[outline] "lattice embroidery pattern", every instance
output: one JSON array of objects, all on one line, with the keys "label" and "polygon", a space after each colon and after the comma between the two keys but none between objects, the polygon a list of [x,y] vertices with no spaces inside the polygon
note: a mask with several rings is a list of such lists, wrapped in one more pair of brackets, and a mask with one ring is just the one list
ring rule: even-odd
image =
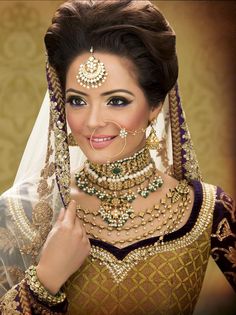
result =
[{"label": "lattice embroidery pattern", "polygon": [[191,231],[182,237],[172,241],[162,243],[157,242],[153,245],[136,249],[127,255],[122,261],[117,259],[112,254],[107,251],[96,246],[92,246],[91,253],[92,259],[98,260],[107,267],[116,283],[120,283],[127,275],[129,271],[141,261],[145,260],[149,257],[159,253],[176,250],[180,248],[186,247],[196,240],[203,232],[207,227],[211,221],[214,208],[215,202],[216,187],[211,185],[206,184],[202,184],[203,190],[203,201],[201,209],[199,215],[195,224]]},{"label": "lattice embroidery pattern", "polygon": [[[79,271],[72,276],[67,284],[67,294],[69,302],[69,309],[68,314],[90,314],[96,315],[101,313],[108,314],[127,314],[128,309],[130,314],[151,314],[155,315],[178,314],[191,314],[200,291],[209,255],[209,251],[210,247],[209,238],[211,227],[210,224],[207,229],[193,245],[186,250],[180,250],[164,253],[164,252],[149,258],[147,261],[142,261],[135,269],[130,272],[128,277],[122,282],[114,286],[113,279],[106,275],[107,271],[105,266],[101,267],[99,261],[93,263],[88,259]],[[146,293],[148,289],[148,296]]]}]

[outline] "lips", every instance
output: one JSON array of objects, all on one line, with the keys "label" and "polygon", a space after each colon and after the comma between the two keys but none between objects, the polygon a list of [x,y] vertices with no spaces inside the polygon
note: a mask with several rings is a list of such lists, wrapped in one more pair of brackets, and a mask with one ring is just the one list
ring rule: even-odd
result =
[{"label": "lips", "polygon": [[93,137],[92,136],[91,141],[96,142],[102,142],[109,141],[115,138],[115,136],[109,136],[107,137]]},{"label": "lips", "polygon": [[95,149],[104,148],[111,144],[113,141],[117,136],[111,135],[95,135],[91,137],[87,137],[90,143]]}]

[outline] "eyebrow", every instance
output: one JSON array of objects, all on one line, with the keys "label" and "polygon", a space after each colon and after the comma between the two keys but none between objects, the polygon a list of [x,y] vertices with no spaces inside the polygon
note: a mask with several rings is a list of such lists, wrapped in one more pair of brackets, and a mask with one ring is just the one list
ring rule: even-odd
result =
[{"label": "eyebrow", "polygon": [[[117,90],[113,90],[102,93],[101,96],[105,96],[115,93],[119,92],[123,92],[131,95],[133,96],[135,95],[131,92],[125,89],[115,89]],[[70,88],[66,90],[66,93],[70,92],[74,92],[74,93],[86,96],[90,96],[89,95],[81,91],[73,89],[74,88]]]}]

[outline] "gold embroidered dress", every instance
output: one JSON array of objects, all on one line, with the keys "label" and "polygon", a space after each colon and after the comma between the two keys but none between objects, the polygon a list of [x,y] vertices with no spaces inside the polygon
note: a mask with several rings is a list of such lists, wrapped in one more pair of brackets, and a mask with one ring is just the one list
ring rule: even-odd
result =
[{"label": "gold embroidered dress", "polygon": [[[24,153],[13,187],[0,197],[0,315],[34,315],[38,314],[51,315],[67,314],[72,315],[160,315],[192,315],[200,292],[209,256],[211,254],[232,285],[236,288],[236,224],[235,205],[230,197],[218,187],[203,183],[180,99],[176,82],[178,69],[175,47],[175,34],[161,13],[148,2],[139,7],[140,1],[109,1],[102,14],[102,24],[98,33],[100,1],[72,1],[64,4],[54,16],[52,24],[45,37],[48,58],[46,72],[48,84],[48,90]],[[168,99],[163,105],[156,122],[151,126],[159,139],[159,149],[150,153],[153,159],[153,168],[174,178],[180,183],[186,181],[194,193],[194,202],[187,222],[178,228],[171,230],[166,229],[164,236],[159,234],[157,220],[149,221],[155,233],[145,234],[134,242],[127,239],[125,246],[119,247],[99,237],[95,238],[87,231],[90,236],[91,252],[81,267],[68,280],[63,287],[68,298],[53,305],[40,298],[27,281],[27,270],[39,261],[40,253],[48,234],[56,220],[61,207],[67,208],[70,201],[72,174],[78,170],[79,174],[86,158],[78,147],[69,146],[70,131],[66,117],[63,83],[59,75],[60,70],[66,74],[71,61],[75,56],[86,51],[86,46],[92,45],[94,36],[98,51],[116,51],[116,47],[104,49],[107,33],[112,33],[111,41],[116,43],[116,34],[121,34],[122,45],[119,49],[127,48],[127,52],[140,41],[140,46],[133,56],[148,60],[150,70],[156,66],[149,83],[157,88],[160,95],[150,102],[149,94],[145,89],[147,101],[156,105],[162,102],[168,92]],[[98,87],[108,74],[100,62],[100,75],[94,70],[96,80],[82,75],[83,86]],[[111,14],[111,2],[115,13],[119,12],[121,19],[118,26]],[[178,202],[177,212],[183,213],[187,206]],[[68,26],[63,37],[59,31],[61,23]],[[64,59],[67,49],[71,50],[68,65]],[[110,20],[104,33],[105,19]],[[123,19],[130,8],[132,14]],[[78,9],[77,19],[75,13],[77,5],[83,9]],[[76,76],[81,83],[81,71]],[[126,131],[122,125],[120,130],[125,135]],[[137,30],[142,32],[142,36],[137,36]],[[75,42],[79,47],[72,48]],[[118,28],[120,33],[112,32]],[[54,58],[58,57],[59,62],[55,62]],[[141,20],[141,11],[145,18]],[[49,38],[55,32],[54,39]],[[73,40],[68,40],[70,33]],[[83,25],[85,31],[80,33]],[[156,75],[161,77],[155,81]],[[80,31],[75,35],[75,29]],[[137,174],[139,169],[132,173]]]}]

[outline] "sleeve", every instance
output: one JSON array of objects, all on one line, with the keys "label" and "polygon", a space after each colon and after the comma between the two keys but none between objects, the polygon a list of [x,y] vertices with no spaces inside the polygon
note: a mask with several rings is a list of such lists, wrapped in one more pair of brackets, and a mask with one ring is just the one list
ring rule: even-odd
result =
[{"label": "sleeve", "polygon": [[3,315],[21,315],[19,314],[30,315],[42,314],[47,315],[59,315],[66,314],[68,305],[67,299],[62,303],[58,304],[55,306],[50,307],[44,304],[38,300],[30,290],[24,278],[20,283],[11,288],[0,300],[0,314]]},{"label": "sleeve", "polygon": [[231,285],[236,292],[236,214],[235,203],[231,197],[221,189],[222,188],[217,187],[216,201],[215,205],[211,238],[211,254],[218,266],[224,274]]}]

